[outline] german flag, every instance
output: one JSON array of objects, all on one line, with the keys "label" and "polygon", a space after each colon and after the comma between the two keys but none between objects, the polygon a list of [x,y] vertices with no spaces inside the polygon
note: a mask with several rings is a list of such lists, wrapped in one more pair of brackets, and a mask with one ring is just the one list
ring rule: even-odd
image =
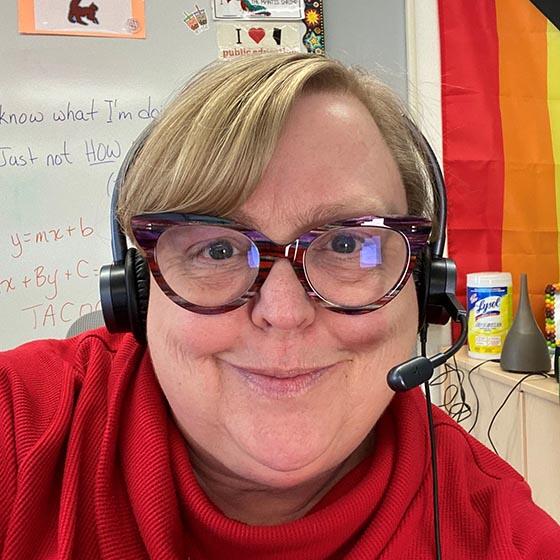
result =
[{"label": "german flag", "polygon": [[458,292],[464,299],[466,273],[484,271],[508,271],[512,273],[516,295],[521,271],[527,273],[532,306],[540,326],[544,328],[544,293],[546,285],[559,281],[560,175],[560,2],[555,0],[544,1],[514,0],[439,0],[444,166],[449,201],[448,250],[459,266]]}]

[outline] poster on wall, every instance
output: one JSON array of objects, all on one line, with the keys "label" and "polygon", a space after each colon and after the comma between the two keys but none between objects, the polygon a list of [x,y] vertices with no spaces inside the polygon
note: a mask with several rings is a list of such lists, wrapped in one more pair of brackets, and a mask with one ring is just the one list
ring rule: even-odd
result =
[{"label": "poster on wall", "polygon": [[[217,20],[217,38],[220,58],[228,59],[256,54],[272,52],[309,52],[317,54],[325,53],[322,0],[300,2],[303,6],[303,16],[296,18],[286,16],[281,18],[279,14],[293,14],[288,10],[284,11],[272,9],[274,0],[269,0],[269,3],[250,4],[255,9],[253,21],[248,21],[247,17],[225,16]],[[283,7],[292,6],[292,0],[277,0],[276,4]],[[214,9],[222,3],[226,4],[228,0],[214,0]],[[266,9],[258,12],[257,7]],[[244,0],[240,1],[238,5],[243,4]],[[234,0],[229,3],[234,5]]]},{"label": "poster on wall", "polygon": [[302,37],[305,32],[305,27],[302,22],[259,22],[258,24],[244,23],[233,24],[217,22],[217,35],[220,52],[219,56],[223,59],[228,59],[240,56],[270,52],[306,52],[302,41]]},{"label": "poster on wall", "polygon": [[299,0],[213,0],[213,11],[215,19],[243,19],[247,18],[254,19],[268,18],[273,19],[288,19],[299,20],[303,19],[305,10],[305,0]]},{"label": "poster on wall", "polygon": [[82,0],[19,0],[18,13],[19,32],[25,34],[44,34],[90,36],[142,39],[145,35],[144,0]]}]

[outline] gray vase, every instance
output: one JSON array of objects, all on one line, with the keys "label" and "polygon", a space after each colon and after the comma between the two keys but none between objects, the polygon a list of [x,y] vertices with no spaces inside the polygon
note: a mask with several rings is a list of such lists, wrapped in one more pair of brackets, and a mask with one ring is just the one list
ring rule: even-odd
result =
[{"label": "gray vase", "polygon": [[551,367],[550,354],[544,337],[535,319],[529,300],[526,274],[522,272],[521,277],[519,302],[517,312],[512,326],[507,334],[501,354],[500,365],[503,370],[514,372],[548,372]]},{"label": "gray vase", "polygon": [[529,373],[550,370],[550,357],[544,336],[538,326],[529,301],[529,292],[527,288],[527,275],[523,272],[521,276],[521,283],[519,287],[519,303],[513,324],[507,334],[500,359],[500,365],[503,370],[524,373]]}]

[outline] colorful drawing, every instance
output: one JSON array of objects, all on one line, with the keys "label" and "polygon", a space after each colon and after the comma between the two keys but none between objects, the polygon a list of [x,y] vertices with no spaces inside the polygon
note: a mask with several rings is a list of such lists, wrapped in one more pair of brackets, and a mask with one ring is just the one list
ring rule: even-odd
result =
[{"label": "colorful drawing", "polygon": [[88,23],[81,18],[85,18],[91,22],[97,24],[99,24],[96,14],[99,9],[97,5],[92,2],[89,6],[80,6],[80,0],[71,0],[69,7],[68,19],[71,23],[75,23],[83,25],[88,25]]},{"label": "colorful drawing", "polygon": [[205,9],[201,9],[195,4],[196,9],[194,13],[199,23],[202,27],[206,27],[208,24],[208,18]]},{"label": "colorful drawing", "polygon": [[305,4],[304,0],[213,0],[213,11],[215,19],[267,19],[290,20],[301,20],[304,16],[304,10]]},{"label": "colorful drawing", "polygon": [[185,17],[183,21],[194,33],[199,33],[208,29],[208,20],[205,9],[200,9],[195,3],[195,9],[192,13],[186,12],[184,13]]},{"label": "colorful drawing", "polygon": [[199,29],[200,25],[195,15],[192,13],[185,12],[185,16],[184,21],[185,23],[191,30],[196,32]]},{"label": "colorful drawing", "polygon": [[248,0],[240,0],[242,10],[248,12],[253,13],[256,15],[261,15],[270,16],[271,14],[264,6],[253,4]]},{"label": "colorful drawing", "polygon": [[18,0],[18,28],[20,33],[52,35],[61,35],[143,39],[146,35],[144,0]]}]

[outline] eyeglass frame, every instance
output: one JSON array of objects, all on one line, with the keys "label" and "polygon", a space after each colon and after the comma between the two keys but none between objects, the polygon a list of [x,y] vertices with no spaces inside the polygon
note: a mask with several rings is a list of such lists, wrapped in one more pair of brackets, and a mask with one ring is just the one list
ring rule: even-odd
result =
[{"label": "eyeglass frame", "polygon": [[[208,215],[174,212],[141,213],[131,218],[131,228],[137,245],[146,259],[151,273],[158,286],[168,298],[180,307],[199,314],[210,315],[226,313],[244,305],[257,294],[266,280],[274,263],[282,257],[290,260],[297,277],[309,297],[323,307],[335,312],[351,315],[368,313],[383,307],[399,294],[415,268],[419,256],[429,241],[432,225],[429,219],[417,216],[381,216],[369,215],[337,221],[317,227],[299,236],[286,245],[275,243],[259,231],[242,224],[225,218]],[[242,233],[256,246],[259,253],[259,269],[253,284],[238,298],[223,305],[212,307],[201,306],[190,302],[178,294],[170,287],[160,270],[157,260],[156,248],[160,236],[172,226],[188,226],[189,224],[224,227]],[[364,306],[356,307],[344,307],[329,301],[314,290],[307,276],[305,265],[305,257],[307,249],[317,238],[329,231],[349,227],[375,227],[393,230],[402,236],[406,244],[408,261],[404,266],[400,277],[386,294],[377,300]]]}]

